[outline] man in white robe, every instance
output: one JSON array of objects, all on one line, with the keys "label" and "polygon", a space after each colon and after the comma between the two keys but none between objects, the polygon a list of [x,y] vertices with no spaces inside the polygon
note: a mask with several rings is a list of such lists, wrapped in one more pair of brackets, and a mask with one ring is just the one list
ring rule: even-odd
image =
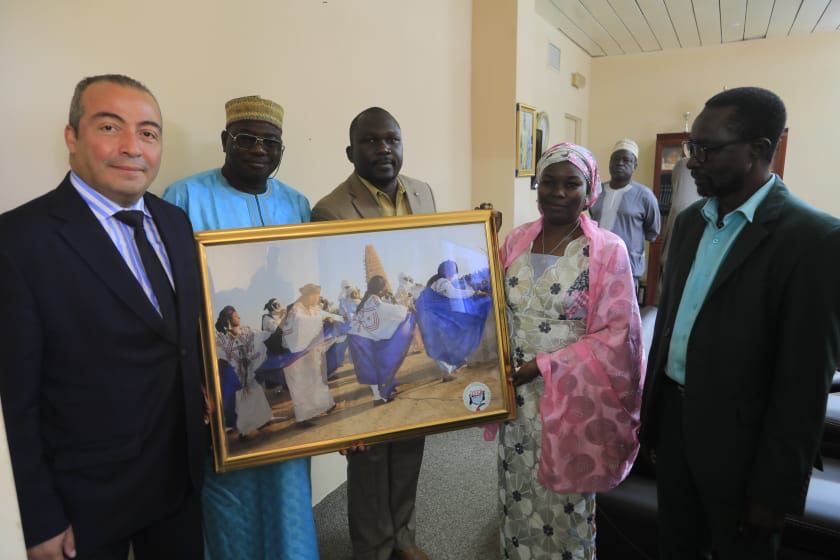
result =
[{"label": "man in white robe", "polygon": [[342,317],[324,311],[320,304],[320,286],[313,284],[307,284],[300,289],[301,295],[288,312],[282,327],[284,346],[294,353],[305,352],[301,357],[285,368],[286,382],[290,392],[297,422],[304,422],[335,407],[335,403],[327,384],[325,354],[326,344],[323,337],[323,326],[325,318],[343,322]]}]

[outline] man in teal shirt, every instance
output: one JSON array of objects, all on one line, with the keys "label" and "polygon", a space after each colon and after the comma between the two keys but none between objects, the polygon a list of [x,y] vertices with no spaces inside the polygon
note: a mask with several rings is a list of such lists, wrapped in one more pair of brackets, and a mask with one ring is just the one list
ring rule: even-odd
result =
[{"label": "man in teal shirt", "polygon": [[[204,172],[175,182],[166,189],[163,198],[183,209],[188,215],[195,231],[275,225],[309,222],[310,204],[300,192],[270,177],[279,166],[284,149],[282,138],[283,108],[272,101],[252,96],[232,100],[226,103],[226,128],[221,132],[222,149],[226,155],[223,167]],[[311,505],[310,460],[306,458],[216,475],[208,463],[203,498],[206,560],[318,560],[318,550]]]},{"label": "man in teal shirt", "polygon": [[726,256],[746,224],[753,222],[756,209],[766,197],[776,180],[776,175],[771,173],[771,178],[746,201],[741,206],[720,218],[721,212],[718,198],[711,198],[702,206],[701,214],[706,223],[695,257],[694,262],[686,281],[673,329],[665,372],[667,376],[681,385],[685,384],[686,351],[692,327],[711,286],[710,279],[714,278]]},{"label": "man in teal shirt", "polygon": [[775,559],[785,515],[803,512],[812,465],[821,466],[818,450],[830,382],[840,351],[840,221],[799,201],[771,170],[773,156],[787,117],[784,105],[776,95],[761,88],[734,88],[710,98],[696,120],[684,148],[699,194],[709,199],[694,203],[678,216],[672,234],[645,386],[640,439],[656,456],[660,558],[677,560],[710,557],[729,559]]}]

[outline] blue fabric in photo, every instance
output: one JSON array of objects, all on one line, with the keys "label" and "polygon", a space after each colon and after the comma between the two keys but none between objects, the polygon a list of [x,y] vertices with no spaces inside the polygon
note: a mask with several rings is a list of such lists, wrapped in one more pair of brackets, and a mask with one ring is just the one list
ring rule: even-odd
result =
[{"label": "blue fabric in photo", "polygon": [[241,382],[233,366],[224,360],[219,360],[219,374],[225,423],[226,427],[236,428],[235,396],[237,391],[242,388]]},{"label": "blue fabric in photo", "polygon": [[340,367],[344,364],[345,356],[349,343],[347,339],[341,342],[337,342],[326,351],[326,360],[327,378],[331,377],[336,371]]},{"label": "blue fabric in photo", "polygon": [[280,354],[269,354],[264,362],[259,367],[256,371],[256,376],[261,373],[284,368],[296,361],[308,352],[309,348],[308,349],[293,353],[288,351]]},{"label": "blue fabric in photo", "polygon": [[416,316],[409,312],[390,339],[374,340],[362,336],[350,334],[348,338],[350,351],[359,384],[377,385],[381,396],[386,399],[390,397],[396,385],[396,373],[401,365],[407,353],[412,340]]},{"label": "blue fabric in photo", "polygon": [[[343,365],[348,344],[346,337],[345,340],[336,343],[329,347],[325,353],[326,363],[326,370],[328,379],[337,369]],[[335,322],[327,322],[324,327],[324,337],[326,340],[346,335],[350,328],[349,323]]]},{"label": "blue fabric in photo", "polygon": [[469,356],[478,348],[487,317],[492,304],[490,295],[473,296],[468,298],[451,299],[427,287],[416,300],[417,319],[427,354],[432,358],[456,366],[462,366]]}]

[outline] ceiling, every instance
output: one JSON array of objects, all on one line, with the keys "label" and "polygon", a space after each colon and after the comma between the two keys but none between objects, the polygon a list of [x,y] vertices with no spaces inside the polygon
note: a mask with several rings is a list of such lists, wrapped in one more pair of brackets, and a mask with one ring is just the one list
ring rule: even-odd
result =
[{"label": "ceiling", "polygon": [[840,0],[536,0],[537,13],[593,57],[598,57],[695,47],[764,38],[790,36],[839,30],[840,26]]}]

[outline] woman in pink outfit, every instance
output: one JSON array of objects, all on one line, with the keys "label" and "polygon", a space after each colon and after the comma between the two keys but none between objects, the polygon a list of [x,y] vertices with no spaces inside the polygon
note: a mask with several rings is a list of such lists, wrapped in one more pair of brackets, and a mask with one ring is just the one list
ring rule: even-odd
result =
[{"label": "woman in pink outfit", "polygon": [[540,219],[514,229],[506,238],[502,252],[511,342],[514,355],[517,418],[501,426],[498,448],[501,508],[502,512],[501,535],[502,558],[590,559],[595,557],[595,493],[611,489],[627,475],[638,451],[637,437],[644,370],[640,319],[627,250],[619,237],[602,229],[583,212],[595,202],[602,186],[594,158],[586,148],[571,144],[560,144],[547,149],[537,167]]}]

